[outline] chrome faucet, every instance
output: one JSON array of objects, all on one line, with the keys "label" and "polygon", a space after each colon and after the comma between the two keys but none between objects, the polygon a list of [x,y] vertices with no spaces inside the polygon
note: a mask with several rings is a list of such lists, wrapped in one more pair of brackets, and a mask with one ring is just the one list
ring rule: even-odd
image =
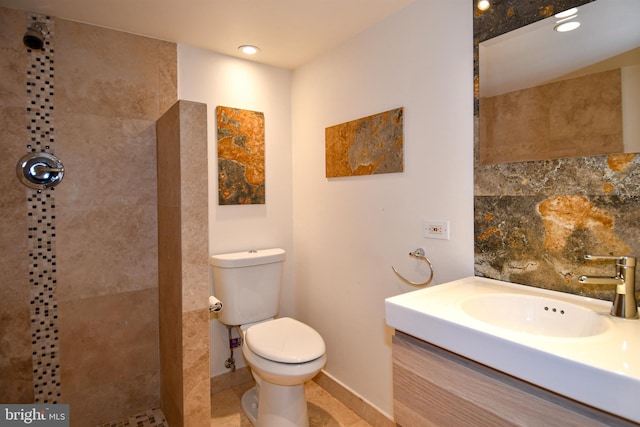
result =
[{"label": "chrome faucet", "polygon": [[616,293],[610,313],[614,316],[629,319],[638,319],[638,313],[635,286],[635,272],[636,258],[625,256],[599,256],[585,255],[585,260],[596,261],[615,261],[616,269],[616,277],[590,276],[580,276],[577,281],[582,284],[592,284],[617,285]]}]

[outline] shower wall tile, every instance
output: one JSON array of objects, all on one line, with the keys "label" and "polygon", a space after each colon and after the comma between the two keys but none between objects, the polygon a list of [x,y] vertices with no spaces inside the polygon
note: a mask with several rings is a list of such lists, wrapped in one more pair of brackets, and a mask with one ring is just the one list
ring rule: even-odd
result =
[{"label": "shower wall tile", "polygon": [[[183,398],[182,365],[182,313],[181,307],[182,291],[180,284],[182,272],[181,268],[180,229],[180,207],[169,207],[160,205],[158,209],[158,222],[160,230],[158,242],[159,250],[158,264],[159,278],[159,305],[160,315],[159,319],[160,337],[160,367],[161,377],[160,392],[162,399],[162,409],[171,426],[182,417]],[[159,200],[163,199],[160,193]]]},{"label": "shower wall tile", "polygon": [[208,309],[208,298],[210,294],[209,285],[208,256],[208,215],[206,203],[207,199],[205,195],[202,199],[205,205],[185,205],[181,206],[182,230],[182,308],[185,311]]},{"label": "shower wall tile", "polygon": [[158,207],[179,207],[181,199],[181,191],[180,177],[181,171],[180,150],[181,148],[178,142],[180,138],[180,103],[175,103],[157,122],[157,169]]},{"label": "shower wall tile", "polygon": [[[171,90],[171,80],[176,71],[168,71],[164,68],[175,69],[175,65],[167,62],[172,56],[168,53],[175,44],[99,27],[64,20],[60,20],[57,29],[57,75],[57,106],[62,111],[105,116],[155,120],[165,111],[160,111],[161,106],[167,105],[171,97],[175,100],[176,92]],[[161,95],[163,89],[166,93]]]},{"label": "shower wall tile", "polygon": [[[0,61],[0,95],[3,106],[21,107],[24,114],[24,109],[26,105],[24,96],[25,86],[26,64],[24,52],[1,46],[0,51],[2,55],[2,61]],[[4,25],[1,21],[0,25]]]},{"label": "shower wall tile", "polygon": [[[49,21],[55,50],[55,67],[41,70],[55,87],[55,96],[47,101],[55,126],[55,153],[64,163],[66,170],[64,181],[53,191],[44,193],[56,218],[55,227],[43,231],[55,233],[56,278],[53,294],[59,303],[56,346],[60,363],[62,396],[60,401],[72,405],[72,426],[97,425],[160,405],[159,378],[156,150],[155,120],[177,100],[177,52],[174,44],[51,17]],[[32,351],[29,273],[31,264],[27,235],[28,192],[15,178],[15,163],[25,153],[28,142],[26,108],[30,100],[27,94],[27,65],[34,59],[21,42],[27,23],[27,12],[0,8],[0,166],[5,179],[0,180],[0,272],[3,282],[0,288],[0,343],[11,342],[0,349],[0,402],[29,402],[34,400],[34,369]],[[179,309],[172,319],[180,319]]]},{"label": "shower wall tile", "polygon": [[177,426],[208,426],[210,421],[210,378],[209,371],[208,304],[209,286],[208,267],[207,156],[206,105],[191,102],[179,101],[160,118],[157,125],[158,145],[158,194],[159,258],[160,335],[163,411],[169,424]]},{"label": "shower wall tile", "polygon": [[25,94],[27,61],[25,59],[26,54],[22,44],[22,35],[26,29],[27,14],[23,11],[11,10],[13,9],[0,8],[0,48],[0,56],[2,59],[0,62],[0,102],[3,107],[11,106],[16,107],[22,107],[22,114],[26,105]]},{"label": "shower wall tile", "polygon": [[157,248],[156,207],[149,205],[125,205],[115,208],[111,206],[82,206],[62,204],[58,207],[58,272],[59,281],[58,300],[75,300],[138,290],[157,288]]},{"label": "shower wall tile", "polygon": [[71,393],[65,393],[65,403],[69,403],[71,410],[71,426],[77,426],[82,427],[99,425],[109,423],[115,419],[129,418],[127,416],[148,410],[150,405],[159,405],[155,391],[159,388],[159,379],[157,375],[139,375],[125,380],[121,380]]},{"label": "shower wall tile", "polygon": [[[117,381],[125,381],[136,376],[157,374],[159,361],[156,348],[158,340],[157,309],[157,291],[152,289],[142,291],[121,293],[106,296],[59,302],[59,327],[65,332],[60,339],[62,379],[63,392],[70,393]],[[76,318],[82,318],[83,322],[79,323]],[[82,371],[84,375],[74,375]]]},{"label": "shower wall tile", "polygon": [[[71,415],[75,425],[94,425],[107,422],[159,405],[158,389],[159,385],[158,334],[158,297],[155,288],[141,291],[122,293],[99,297],[60,302],[59,313],[59,328],[64,332],[60,338],[62,392],[66,403],[70,403]],[[84,417],[87,422],[79,421]]]},{"label": "shower wall tile", "polygon": [[[0,403],[17,403],[32,402],[34,398],[34,391],[33,370],[31,354],[30,311],[28,307],[29,295],[28,289],[25,285],[23,277],[27,276],[27,269],[16,265],[13,270],[3,267],[0,272],[2,278],[2,288],[0,292],[0,377],[2,385],[0,389]],[[22,277],[12,278],[5,273],[9,272],[22,274]],[[4,230],[0,230],[3,236],[2,241],[5,237]]]},{"label": "shower wall tile", "polygon": [[206,326],[209,322],[208,308],[183,313],[183,363],[184,369],[183,380],[185,409],[184,426],[197,426],[208,427],[210,422],[210,398],[209,349],[209,330]]},{"label": "shower wall tile", "polygon": [[25,105],[17,107],[6,105],[12,103],[10,99],[6,101],[0,94],[0,143],[2,148],[0,158],[1,175],[3,178],[0,182],[0,189],[3,195],[3,206],[5,203],[14,206],[20,203],[24,208],[25,192],[26,187],[21,184],[16,177],[15,169],[18,161],[23,155],[27,154],[26,143],[28,136],[26,126],[25,109]]},{"label": "shower wall tile", "polygon": [[208,309],[209,283],[208,254],[208,195],[207,128],[206,105],[192,102],[180,101],[181,119],[180,125],[181,197],[183,294],[182,299],[182,307],[184,312],[195,310]]},{"label": "shower wall tile", "polygon": [[165,112],[174,105],[177,99],[177,46],[173,43],[166,43],[160,42],[158,45],[158,58],[159,80],[159,113],[161,114]]},{"label": "shower wall tile", "polygon": [[56,154],[63,160],[68,173],[65,174],[64,183],[56,189],[56,195],[60,205],[75,204],[73,205],[116,206],[138,204],[155,205],[157,196],[156,187],[156,171],[155,122],[146,120],[100,116],[99,115],[59,113],[56,127],[57,145]]},{"label": "shower wall tile", "polygon": [[[28,228],[25,212],[24,214],[26,201],[23,201],[22,206],[19,206],[7,204],[0,208],[0,251],[0,276],[3,282],[15,281],[22,280],[24,284],[21,286],[25,292],[28,290],[28,278],[27,240],[26,235]],[[0,295],[2,295],[13,290],[13,289],[5,285],[0,287]]]},{"label": "shower wall tile", "polygon": [[158,193],[158,258],[160,319],[159,317],[160,339],[160,360],[162,409],[169,424],[175,425],[182,423],[183,415],[182,327],[182,288],[181,284],[182,272],[180,191],[180,124],[179,103],[175,103],[157,122]]},{"label": "shower wall tile", "polygon": [[34,400],[34,385],[31,342],[28,277],[29,267],[27,240],[27,190],[16,178],[15,168],[19,158],[26,154],[25,142],[27,138],[25,111],[27,104],[25,95],[27,62],[20,38],[14,35],[24,33],[27,13],[0,7],[0,85],[0,275],[0,402],[7,403],[30,402]]}]

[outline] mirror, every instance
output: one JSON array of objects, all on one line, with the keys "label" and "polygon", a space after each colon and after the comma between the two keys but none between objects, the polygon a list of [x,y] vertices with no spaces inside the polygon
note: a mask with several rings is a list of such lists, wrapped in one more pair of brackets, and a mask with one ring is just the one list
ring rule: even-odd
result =
[{"label": "mirror", "polygon": [[[576,13],[564,19],[553,16],[479,43],[479,106],[480,128],[479,160],[481,164],[493,164],[583,156],[640,152],[640,0],[597,0],[578,7]],[[580,22],[580,26],[573,31],[559,32],[553,28],[563,22]]]}]

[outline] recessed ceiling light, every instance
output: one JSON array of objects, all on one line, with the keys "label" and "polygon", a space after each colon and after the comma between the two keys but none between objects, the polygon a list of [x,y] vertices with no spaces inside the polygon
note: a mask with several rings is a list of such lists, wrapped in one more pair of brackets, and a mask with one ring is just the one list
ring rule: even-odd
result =
[{"label": "recessed ceiling light", "polygon": [[490,4],[489,0],[479,0],[477,6],[479,10],[484,11],[490,8]]},{"label": "recessed ceiling light", "polygon": [[258,47],[251,45],[243,45],[238,47],[238,50],[243,53],[247,55],[254,55],[260,52],[260,50]]},{"label": "recessed ceiling light", "polygon": [[578,8],[572,8],[565,11],[555,14],[554,16],[559,19],[566,18],[570,16],[576,15],[578,11]]},{"label": "recessed ceiling light", "polygon": [[556,25],[555,27],[554,25],[554,30],[560,32],[566,32],[571,31],[576,29],[581,25],[579,21],[568,21]]}]

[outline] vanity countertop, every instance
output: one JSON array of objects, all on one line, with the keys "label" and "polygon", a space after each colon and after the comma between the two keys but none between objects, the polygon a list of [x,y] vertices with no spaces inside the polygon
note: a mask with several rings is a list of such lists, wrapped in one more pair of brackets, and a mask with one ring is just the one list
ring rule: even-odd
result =
[{"label": "vanity countertop", "polygon": [[[389,326],[420,339],[562,395],[636,422],[640,422],[640,406],[637,401],[640,390],[640,321],[617,318],[610,315],[611,302],[479,277],[469,277],[463,279],[391,297],[385,300],[386,321]],[[498,298],[505,295],[527,298],[557,301],[559,310],[566,305],[567,317],[558,317],[558,322],[571,321],[571,308],[589,310],[602,317],[603,330],[587,336],[557,336],[547,333],[524,332],[481,321],[462,308],[472,298],[480,296],[489,302],[493,294]]]}]

